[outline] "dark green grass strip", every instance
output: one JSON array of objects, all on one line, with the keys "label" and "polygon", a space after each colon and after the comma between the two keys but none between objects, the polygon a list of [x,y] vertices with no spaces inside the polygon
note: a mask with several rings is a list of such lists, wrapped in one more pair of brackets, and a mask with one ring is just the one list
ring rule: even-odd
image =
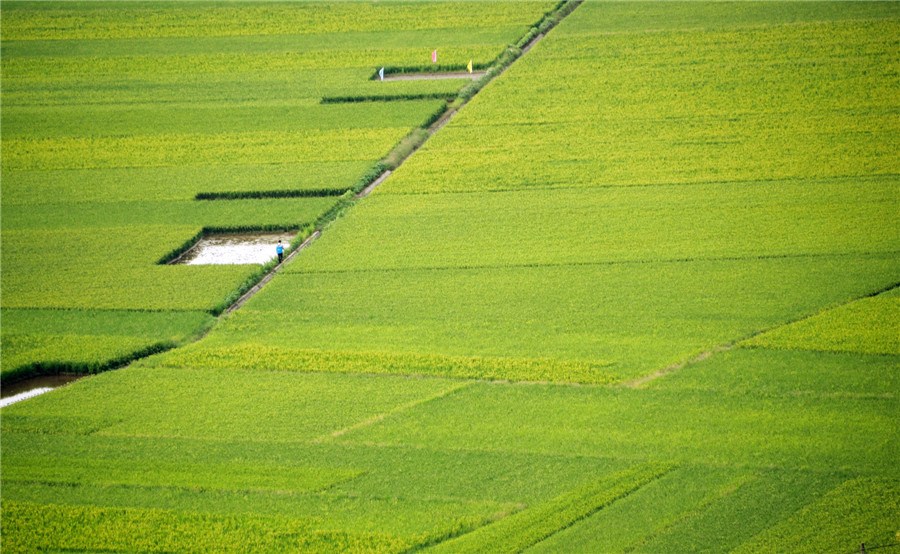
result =
[{"label": "dark green grass strip", "polygon": [[83,375],[100,373],[106,371],[123,367],[136,360],[173,349],[178,346],[174,341],[160,341],[126,354],[102,361],[82,362],[58,361],[47,361],[25,364],[0,374],[0,380],[4,386],[23,380],[41,376],[68,374]]},{"label": "dark green grass strip", "polygon": [[[414,74],[453,73],[457,73],[466,72],[469,68],[464,64],[447,65],[431,64],[426,65],[408,66],[384,66],[384,76]],[[493,62],[489,63],[473,63],[473,71],[485,71]],[[370,77],[370,80],[376,81],[380,79],[379,71],[383,68],[379,67],[373,73]]]},{"label": "dark green grass strip", "polygon": [[347,188],[317,188],[313,189],[281,190],[257,191],[204,192],[197,193],[194,200],[227,200],[250,199],[281,198],[311,198],[334,197],[340,196],[348,190]]},{"label": "dark green grass strip", "polygon": [[386,102],[410,100],[420,100],[437,99],[451,101],[455,96],[454,94],[442,93],[420,93],[418,94],[373,95],[324,96],[319,103],[323,104],[347,103],[364,102]]},{"label": "dark green grass strip", "polygon": [[518,553],[533,545],[591,515],[669,472],[673,467],[667,464],[649,463],[610,475],[598,481],[588,483],[563,494],[544,503],[516,513],[488,526],[481,527],[470,533],[437,545],[431,550],[436,552],[475,553],[487,552],[498,553]]}]

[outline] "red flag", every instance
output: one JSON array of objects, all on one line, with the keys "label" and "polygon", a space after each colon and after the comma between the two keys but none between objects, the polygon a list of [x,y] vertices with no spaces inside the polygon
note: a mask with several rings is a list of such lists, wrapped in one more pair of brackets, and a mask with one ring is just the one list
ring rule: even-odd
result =
[{"label": "red flag", "polygon": [[437,50],[435,49],[432,53],[432,63],[436,63],[437,55]]}]

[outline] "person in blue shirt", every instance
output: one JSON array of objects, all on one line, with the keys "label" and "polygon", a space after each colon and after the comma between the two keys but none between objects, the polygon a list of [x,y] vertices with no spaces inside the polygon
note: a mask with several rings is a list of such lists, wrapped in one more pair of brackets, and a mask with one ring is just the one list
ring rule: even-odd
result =
[{"label": "person in blue shirt", "polygon": [[280,239],[276,247],[276,252],[278,256],[279,263],[283,262],[283,257],[284,249]]}]

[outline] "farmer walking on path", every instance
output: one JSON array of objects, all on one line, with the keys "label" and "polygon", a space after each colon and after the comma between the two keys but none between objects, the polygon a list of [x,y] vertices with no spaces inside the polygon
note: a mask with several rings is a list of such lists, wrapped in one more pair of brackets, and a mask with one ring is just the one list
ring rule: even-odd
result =
[{"label": "farmer walking on path", "polygon": [[280,239],[276,247],[276,252],[278,256],[279,263],[283,262],[283,255],[284,249]]}]

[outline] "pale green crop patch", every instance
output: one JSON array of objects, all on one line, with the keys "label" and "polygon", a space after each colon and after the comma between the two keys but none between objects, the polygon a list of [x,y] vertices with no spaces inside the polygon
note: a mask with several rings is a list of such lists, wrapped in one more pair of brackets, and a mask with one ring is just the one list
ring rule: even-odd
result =
[{"label": "pale green crop patch", "polygon": [[900,355],[900,297],[896,288],[891,292],[864,298],[773,330],[743,342],[744,346],[803,350]]},{"label": "pale green crop patch", "polygon": [[569,387],[546,385],[523,385],[473,384],[455,393],[411,409],[383,421],[346,433],[342,439],[358,445],[374,444],[434,449],[474,449],[498,452],[512,451],[573,456],[602,456],[630,460],[668,460],[676,462],[874,474],[896,477],[898,469],[894,461],[899,439],[886,431],[898,425],[897,399],[864,399],[800,397],[766,397],[755,395],[723,395],[699,391],[653,391],[598,387]]},{"label": "pale green crop patch", "polygon": [[342,130],[323,130],[313,134],[306,132],[236,132],[211,135],[195,134],[180,135],[168,134],[121,137],[91,137],[20,139],[4,140],[3,151],[7,171],[103,168],[112,167],[138,167],[207,165],[229,165],[242,163],[263,164],[309,162],[318,160],[331,162],[373,160],[384,154],[408,132],[409,128],[383,128],[352,131]]},{"label": "pale green crop patch", "polygon": [[86,506],[46,505],[24,502],[6,501],[4,508],[3,534],[5,547],[14,551],[25,551],[35,547],[44,550],[117,550],[155,552],[178,550],[192,552],[216,551],[223,552],[270,552],[288,549],[312,552],[329,552],[335,549],[385,553],[405,551],[416,543],[383,534],[356,534],[340,532],[316,532],[307,522],[289,517],[241,516],[171,511],[167,510]]},{"label": "pale green crop patch", "polygon": [[808,551],[852,551],[864,543],[869,551],[881,547],[896,547],[898,523],[897,516],[900,506],[900,483],[896,479],[874,478],[849,479],[816,502],[812,503],[777,525],[744,544],[735,551],[740,553],[761,552],[778,552],[787,549],[800,549]]},{"label": "pale green crop patch", "polygon": [[718,353],[706,360],[693,363],[646,384],[648,388],[674,390],[706,390],[728,395],[752,394],[796,396],[843,396],[860,398],[873,397],[900,398],[900,357],[893,355],[868,355],[838,352],[815,352],[807,350],[758,348],[736,348],[730,351]]},{"label": "pale green crop patch", "polygon": [[694,260],[894,252],[900,242],[900,226],[894,224],[900,200],[900,188],[893,177],[709,184],[685,186],[582,188],[545,189],[542,182],[535,190],[449,194],[397,195],[393,175],[369,198],[333,225],[318,243],[286,270],[293,272],[388,269],[577,264],[599,262]]}]

